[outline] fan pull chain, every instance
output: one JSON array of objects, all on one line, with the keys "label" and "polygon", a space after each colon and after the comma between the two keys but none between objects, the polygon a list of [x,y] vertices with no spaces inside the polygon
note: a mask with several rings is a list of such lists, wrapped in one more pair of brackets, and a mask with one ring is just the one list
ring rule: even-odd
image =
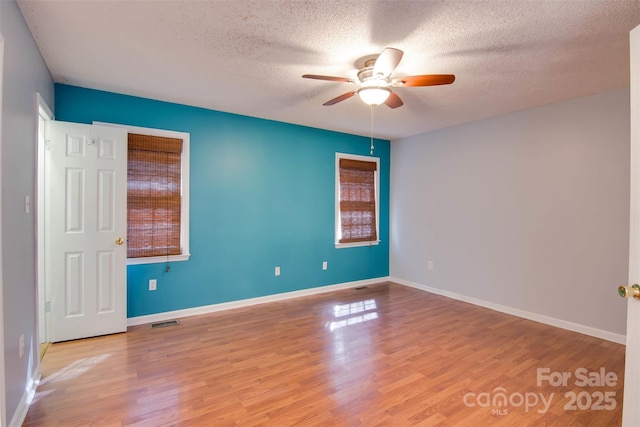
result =
[{"label": "fan pull chain", "polygon": [[[168,273],[170,272],[169,255],[169,227],[166,227],[165,233],[166,257],[166,261],[165,272]],[[169,155],[170,154],[166,153],[165,170],[165,179],[168,179],[169,173]],[[170,212],[169,207],[169,197],[166,197],[166,212]],[[169,191],[168,188],[163,189],[167,192]]]},{"label": "fan pull chain", "polygon": [[372,105],[370,106],[371,112],[371,120],[370,133],[371,137],[370,142],[371,140],[370,151],[370,155],[373,155],[374,149],[373,131],[374,111],[374,105]]}]

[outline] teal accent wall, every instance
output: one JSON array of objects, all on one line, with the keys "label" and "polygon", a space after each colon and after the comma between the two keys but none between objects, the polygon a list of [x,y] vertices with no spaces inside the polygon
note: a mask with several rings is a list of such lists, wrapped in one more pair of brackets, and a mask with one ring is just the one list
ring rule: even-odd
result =
[{"label": "teal accent wall", "polygon": [[[369,138],[170,103],[59,84],[55,84],[55,108],[57,120],[84,123],[98,121],[186,132],[190,133],[190,245],[191,257],[189,261],[171,263],[170,273],[164,272],[164,264],[135,265],[127,267],[128,317],[132,317],[245,299],[347,282],[389,276],[389,185],[390,141],[376,139],[374,156],[380,157],[380,244],[376,246],[336,249],[334,245],[335,152],[369,155]],[[148,292],[148,280],[158,279],[158,290]],[[274,276],[274,266],[281,266],[281,276]],[[323,260],[328,262],[328,271],[321,270]],[[327,109],[326,114],[340,114]]]}]

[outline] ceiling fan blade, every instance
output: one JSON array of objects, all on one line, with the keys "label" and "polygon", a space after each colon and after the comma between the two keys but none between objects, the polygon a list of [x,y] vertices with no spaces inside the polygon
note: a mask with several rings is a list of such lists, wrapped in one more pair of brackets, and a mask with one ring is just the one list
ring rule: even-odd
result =
[{"label": "ceiling fan blade", "polygon": [[301,77],[305,78],[330,81],[342,82],[351,83],[355,83],[354,80],[348,78],[342,77],[327,76],[321,75],[306,74]]},{"label": "ceiling fan blade", "polygon": [[397,108],[402,106],[403,102],[399,96],[393,92],[391,92],[389,96],[385,102],[386,105],[391,108]]},{"label": "ceiling fan blade", "polygon": [[455,80],[455,75],[449,74],[434,74],[430,75],[424,75],[408,76],[396,78],[392,80],[392,86],[397,87],[406,87],[425,86],[444,85],[453,83]]},{"label": "ceiling fan blade", "polygon": [[325,106],[330,106],[342,101],[343,101],[355,95],[357,91],[351,91],[332,99],[328,101],[323,104]]},{"label": "ceiling fan blade", "polygon": [[378,57],[374,65],[373,72],[373,76],[381,75],[386,78],[390,75],[397,66],[401,60],[404,52],[398,49],[386,47]]}]

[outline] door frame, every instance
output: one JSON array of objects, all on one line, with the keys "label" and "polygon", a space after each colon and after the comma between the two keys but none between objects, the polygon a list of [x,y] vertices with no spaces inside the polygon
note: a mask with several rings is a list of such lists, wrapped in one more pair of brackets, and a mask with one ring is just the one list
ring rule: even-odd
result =
[{"label": "door frame", "polygon": [[[36,308],[37,325],[36,340],[38,346],[49,341],[49,334],[50,326],[46,308],[47,304],[47,286],[45,270],[46,266],[46,242],[45,238],[46,232],[48,213],[45,208],[45,200],[47,192],[46,167],[46,142],[49,136],[49,124],[54,118],[53,113],[40,93],[36,93],[35,107],[36,115],[36,162],[35,203],[34,209],[36,218]],[[43,118],[44,129],[40,129],[41,125],[40,118]]]},{"label": "door frame", "polygon": [[[3,375],[0,375],[0,427],[4,427],[7,425],[6,414],[5,371],[4,352],[5,354],[4,335],[3,310],[4,299],[3,301],[2,246],[2,228],[0,224],[0,350],[0,373]],[[4,42],[4,38],[2,34],[0,34],[0,161],[1,163],[2,131],[2,119],[3,115],[2,110],[3,88],[3,79]],[[1,219],[2,206],[1,199],[0,202],[0,217]],[[0,173],[0,189],[1,187],[1,175]]]}]

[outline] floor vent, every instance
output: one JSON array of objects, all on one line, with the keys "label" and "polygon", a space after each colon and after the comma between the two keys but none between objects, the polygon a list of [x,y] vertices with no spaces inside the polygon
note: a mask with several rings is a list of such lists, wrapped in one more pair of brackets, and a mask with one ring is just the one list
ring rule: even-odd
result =
[{"label": "floor vent", "polygon": [[168,321],[153,323],[149,326],[152,328],[159,328],[171,326],[179,325],[179,321],[177,320],[170,320]]},{"label": "floor vent", "polygon": [[354,288],[355,290],[359,290],[368,289],[368,287],[366,286],[362,286]]}]

